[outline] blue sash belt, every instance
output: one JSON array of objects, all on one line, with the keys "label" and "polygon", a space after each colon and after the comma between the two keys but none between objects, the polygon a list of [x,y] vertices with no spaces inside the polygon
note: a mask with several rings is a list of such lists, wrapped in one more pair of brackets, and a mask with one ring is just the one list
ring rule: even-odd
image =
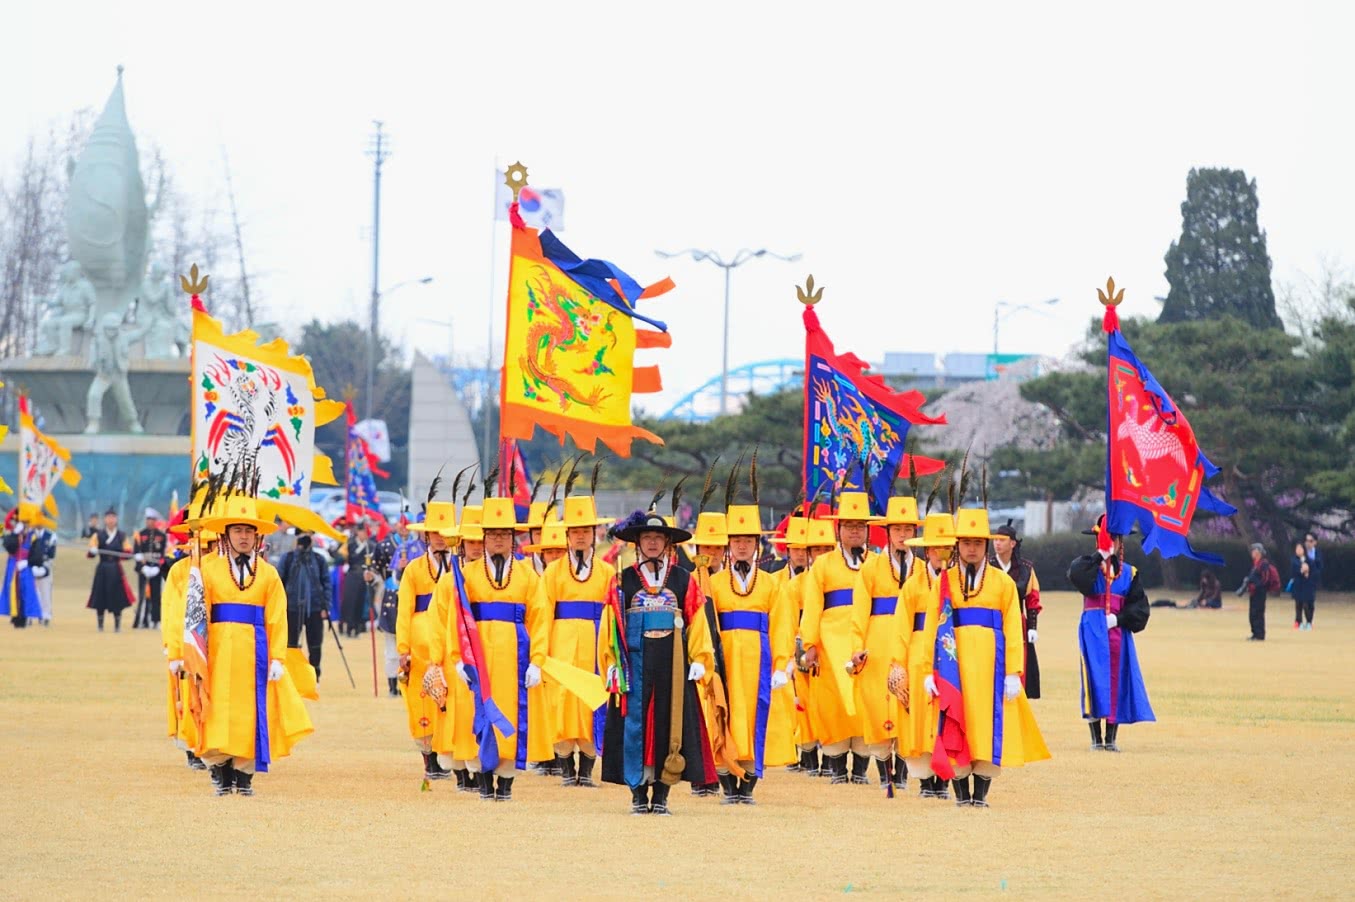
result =
[{"label": "blue sash belt", "polygon": [[767,726],[769,716],[771,697],[770,683],[772,662],[769,639],[769,615],[762,612],[738,610],[718,614],[719,627],[721,631],[745,630],[755,631],[760,634],[760,657],[754,732],[754,763],[755,775],[760,778],[763,774]]},{"label": "blue sash belt", "polygon": [[495,621],[515,624],[517,644],[518,721],[517,726],[515,768],[525,770],[528,742],[528,703],[525,676],[526,669],[530,663],[530,644],[525,625],[525,604],[508,601],[470,602],[471,612],[477,623]]},{"label": "blue sash belt", "polygon": [[925,612],[918,612],[913,615],[912,626],[912,631],[915,632],[922,631],[925,626]]},{"label": "blue sash belt", "polygon": [[415,596],[415,605],[414,609],[415,613],[420,613],[425,612],[428,608],[432,599],[432,593],[423,593]]},{"label": "blue sash belt", "polygon": [[267,772],[271,760],[268,727],[267,707],[268,647],[263,607],[245,603],[227,603],[212,604],[210,619],[212,623],[236,623],[254,627],[255,644],[255,689],[256,721],[255,730],[256,762],[255,767],[257,772]]},{"label": "blue sash belt", "polygon": [[1001,766],[1005,693],[1005,644],[1001,611],[985,608],[960,608],[953,611],[955,628],[971,626],[985,627],[994,630],[995,653],[993,701],[993,744],[991,761],[995,765]]},{"label": "blue sash belt", "polygon": [[557,601],[555,605],[554,614],[556,620],[567,619],[587,620],[595,622],[600,622],[604,605],[600,602],[586,601]]},{"label": "blue sash belt", "polygon": [[829,609],[852,604],[853,602],[853,590],[849,588],[844,588],[827,591],[824,595],[824,601],[823,608],[825,611]]},{"label": "blue sash belt", "polygon": [[896,612],[898,596],[872,597],[871,612],[871,616],[892,615]]}]

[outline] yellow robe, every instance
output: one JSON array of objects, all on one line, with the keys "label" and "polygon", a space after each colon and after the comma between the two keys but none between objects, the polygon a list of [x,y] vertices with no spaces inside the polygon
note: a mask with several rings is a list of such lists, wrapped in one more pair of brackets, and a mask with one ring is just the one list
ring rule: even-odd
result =
[{"label": "yellow robe", "polygon": [[[772,691],[769,686],[772,673],[784,670],[794,651],[795,615],[785,604],[789,600],[779,590],[781,581],[773,574],[757,572],[747,595],[739,595],[731,567],[710,578],[711,602],[715,605],[725,666],[725,678],[730,720],[730,733],[734,747],[730,752],[736,761],[755,762],[763,767],[787,765],[796,760],[792,737],[784,725],[774,734],[772,727],[773,704],[780,697],[791,698],[787,687]],[[769,661],[763,660],[761,632],[745,628],[733,628],[729,614],[746,612],[767,617]],[[764,684],[767,690],[765,725],[758,731],[759,691]],[[756,754],[760,743],[763,754]]]},{"label": "yellow robe", "polygon": [[[800,628],[804,648],[817,648],[819,657],[819,678],[811,694],[812,703],[810,715],[814,731],[820,743],[829,745],[863,735],[862,719],[855,702],[854,677],[844,669],[852,656],[863,649],[870,611],[870,599],[860,572],[851,568],[846,562],[839,548],[818,558],[803,581],[804,608]],[[825,598],[835,601],[849,599],[846,603],[825,607]]]},{"label": "yellow robe", "polygon": [[[900,644],[906,645],[910,708],[903,720],[898,738],[898,755],[905,757],[929,757],[934,749],[939,713],[935,701],[926,694],[923,681],[931,673],[936,623],[936,608],[939,598],[936,586],[926,562],[922,561],[912,572],[900,593],[896,621]],[[914,629],[921,616],[921,628]]]},{"label": "yellow robe", "polygon": [[[423,690],[423,680],[429,661],[430,634],[437,628],[437,618],[432,606],[432,598],[437,585],[438,562],[431,550],[408,564],[403,572],[399,586],[396,623],[396,644],[398,654],[410,656],[409,679],[403,690],[411,738],[419,741],[434,736],[443,715],[438,706]],[[449,692],[448,706],[449,712],[455,697]]]},{"label": "yellow robe", "polygon": [[[521,770],[528,761],[553,760],[554,752],[542,684],[525,691],[521,685],[527,664],[542,665],[548,646],[550,625],[537,598],[538,577],[529,560],[513,561],[506,586],[500,589],[492,585],[487,574],[487,557],[464,566],[463,577],[472,615],[476,618],[486,660],[485,664],[493,701],[515,730],[508,738],[496,732],[501,764],[515,762]],[[454,666],[462,660],[458,639],[461,609],[450,573],[440,579],[435,597],[441,593],[452,614],[441,650],[449,682],[461,683]],[[478,604],[495,602],[515,605],[513,616],[522,618],[519,622],[488,618]],[[453,758],[478,759],[478,748],[474,735],[467,739],[473,751],[465,756],[453,751]],[[519,623],[524,628],[528,661],[519,659]],[[460,735],[453,735],[455,749],[466,750]],[[521,711],[520,699],[525,694],[527,711]],[[521,743],[525,726],[526,742]]]},{"label": "yellow robe", "polygon": [[[1005,700],[996,677],[996,632],[987,625],[960,625],[955,627],[956,654],[961,678],[966,738],[973,761],[992,761],[994,755],[994,703],[1003,705],[1000,766],[1015,767],[1050,757],[1023,689],[1010,701]],[[960,565],[947,571],[952,605],[958,620],[965,608],[995,611],[1001,621],[1004,657],[1004,676],[1021,676],[1024,664],[1024,638],[1018,598],[1014,581],[997,567],[985,564],[977,591],[967,600],[962,593],[963,570]],[[934,661],[935,639],[939,616],[939,584],[935,591],[938,601],[928,605],[925,630],[931,641],[924,639],[925,671],[930,674]]]},{"label": "yellow robe", "polygon": [[[865,646],[869,654],[856,682],[856,702],[861,715],[864,741],[869,744],[892,742],[899,734],[904,712],[896,698],[888,689],[888,674],[893,665],[907,666],[907,646],[901,642],[897,614],[902,587],[894,569],[897,559],[886,553],[870,555],[860,571],[870,600],[871,610],[865,636]],[[918,559],[914,556],[908,565],[911,571],[918,569]]]},{"label": "yellow robe", "polygon": [[[594,553],[588,578],[581,581],[575,576],[573,561],[569,555],[548,565],[538,581],[537,604],[547,621],[548,651],[550,656],[591,673],[601,673],[597,658],[603,609],[616,589],[616,570],[603,561],[601,553]],[[550,718],[551,743],[577,742],[586,754],[596,756],[601,740],[595,730],[600,724],[600,715],[586,707],[579,698],[548,679],[543,682],[545,709]],[[596,606],[597,620],[577,617],[557,617],[557,602],[582,602]]]},{"label": "yellow robe", "polygon": [[[208,751],[246,759],[256,758],[256,626],[234,622],[213,622],[212,615],[217,605],[230,603],[262,608],[268,664],[286,661],[287,628],[285,590],[274,566],[259,558],[254,581],[243,590],[234,583],[227,560],[219,555],[204,556],[201,569],[209,618],[208,653],[210,703],[207,712],[202,746]],[[290,675],[285,671],[279,680],[268,682],[265,688],[270,753],[273,759],[287,756],[298,741],[313,732],[312,722]]]},{"label": "yellow robe", "polygon": [[[161,633],[166,662],[183,658],[182,649],[188,575],[191,563],[181,558],[170,565],[162,587]],[[189,750],[197,747],[197,729],[183,696],[185,689],[184,682],[178,675],[168,672],[167,703],[168,735]]]},{"label": "yellow robe", "polygon": [[[478,744],[472,730],[474,710],[474,700],[468,686],[458,677],[447,650],[458,643],[454,610],[457,604],[457,597],[453,575],[449,571],[439,578],[428,615],[433,618],[432,630],[428,634],[428,664],[435,663],[442,667],[447,684],[446,710],[435,721],[432,742],[432,751],[450,756],[457,763],[479,758]],[[462,567],[479,566],[478,562],[467,564],[463,558]]]},{"label": "yellow robe", "polygon": [[[808,674],[802,673],[796,668],[792,676],[793,698],[793,736],[795,744],[802,748],[812,748],[818,742],[812,727],[810,715],[812,688],[817,681]],[[796,636],[800,635],[799,625],[803,615],[803,588],[808,572],[807,568],[801,573],[790,577],[785,581],[781,591],[785,603],[796,619],[797,625]]]}]

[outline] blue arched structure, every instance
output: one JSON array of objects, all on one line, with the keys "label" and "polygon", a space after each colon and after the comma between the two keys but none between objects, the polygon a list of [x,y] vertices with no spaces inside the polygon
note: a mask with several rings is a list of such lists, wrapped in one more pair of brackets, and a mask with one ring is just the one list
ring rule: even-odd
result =
[{"label": "blue arched structure", "polygon": [[[736,412],[741,407],[743,398],[750,393],[769,394],[802,383],[804,364],[803,358],[787,358],[749,363],[730,370],[728,376],[728,391],[730,402],[730,412]],[[694,422],[707,422],[719,414],[721,377],[717,374],[706,382],[677,401],[662,417]]]}]

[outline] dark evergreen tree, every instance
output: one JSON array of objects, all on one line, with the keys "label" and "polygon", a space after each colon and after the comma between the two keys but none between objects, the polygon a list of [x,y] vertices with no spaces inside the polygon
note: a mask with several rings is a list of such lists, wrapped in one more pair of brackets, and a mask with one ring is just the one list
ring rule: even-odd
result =
[{"label": "dark evergreen tree", "polygon": [[1158,321],[1164,323],[1212,320],[1231,315],[1257,328],[1283,328],[1276,310],[1265,233],[1259,229],[1256,182],[1237,169],[1191,169],[1187,182],[1187,197],[1182,206],[1182,234],[1165,255],[1166,273],[1170,288]]}]

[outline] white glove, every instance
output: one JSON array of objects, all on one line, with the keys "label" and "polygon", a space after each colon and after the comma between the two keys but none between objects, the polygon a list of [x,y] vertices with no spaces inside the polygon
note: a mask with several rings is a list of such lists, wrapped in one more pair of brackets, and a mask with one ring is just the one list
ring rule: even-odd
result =
[{"label": "white glove", "polygon": [[538,686],[541,682],[541,670],[536,664],[529,664],[525,671],[524,682],[525,688],[530,689]]},{"label": "white glove", "polygon": [[133,558],[135,562],[140,563],[144,563],[144,555],[139,552],[134,554]]},{"label": "white glove", "polygon": [[268,674],[268,682],[278,681],[283,676],[285,669],[282,661],[278,660],[274,660],[270,662]]},{"label": "white glove", "polygon": [[29,562],[25,559],[20,559],[17,563],[17,570],[21,572],[29,568]]},{"label": "white glove", "polygon": [[704,666],[698,662],[693,662],[690,666],[688,676],[688,681],[697,681],[703,679],[706,674]]},{"label": "white glove", "polygon": [[49,574],[48,569],[44,566],[39,565],[32,567],[32,575],[36,578],[46,578]]},{"label": "white glove", "polygon": [[793,658],[786,664],[785,672],[788,678],[793,679],[793,676],[796,669],[796,664]]},{"label": "white glove", "polygon": [[158,566],[149,566],[144,569],[145,576],[148,578],[153,578],[158,577],[161,571]]},{"label": "white glove", "polygon": [[934,698],[939,696],[939,691],[932,674],[927,674],[924,679],[924,691],[930,696]]},{"label": "white glove", "polygon": [[1116,628],[1118,624],[1118,618],[1116,614],[1107,612],[1105,615],[1106,619],[1107,630]]},{"label": "white glove", "polygon": [[1038,634],[1037,630],[1032,628],[1028,630],[1027,642],[1034,644],[1038,641]]},{"label": "white glove", "polygon": [[1005,677],[1004,682],[1004,693],[1005,699],[1009,701],[1017,697],[1022,688],[1019,676],[1011,675]]},{"label": "white glove", "polygon": [[169,672],[172,674],[178,674],[184,669],[184,662],[182,659],[170,660],[168,666]]},{"label": "white glove", "polygon": [[456,662],[456,671],[460,679],[468,686],[470,685],[470,680],[464,664],[461,662]]},{"label": "white glove", "polygon": [[779,689],[787,685],[789,681],[787,674],[781,670],[776,670],[771,675],[771,690]]}]

